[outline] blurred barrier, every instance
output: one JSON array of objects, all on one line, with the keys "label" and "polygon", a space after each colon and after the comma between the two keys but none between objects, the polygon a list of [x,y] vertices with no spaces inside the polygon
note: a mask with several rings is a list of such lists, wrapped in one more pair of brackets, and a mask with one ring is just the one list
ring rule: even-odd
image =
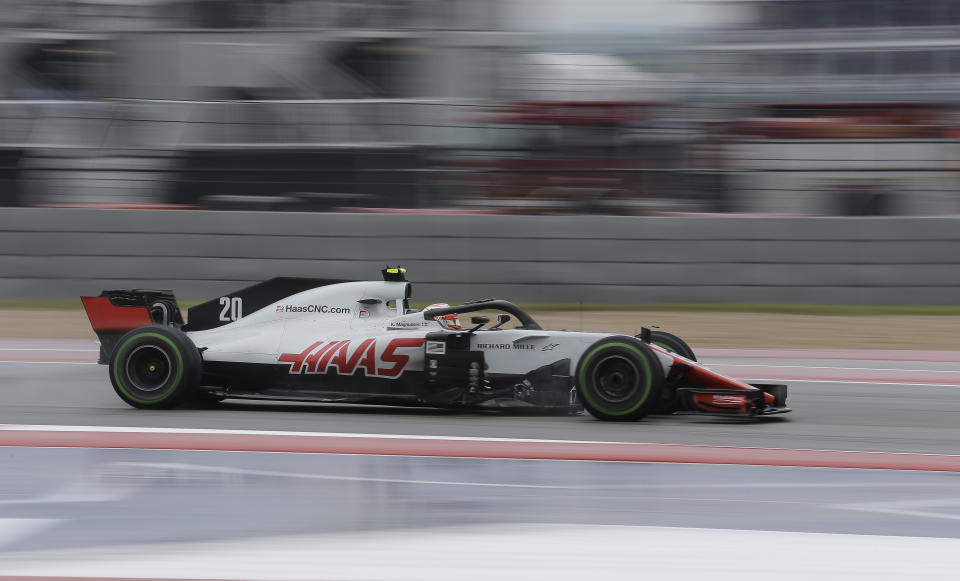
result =
[{"label": "blurred barrier", "polygon": [[481,101],[471,100],[403,99],[359,99],[216,101],[119,100],[0,100],[0,146],[25,145],[31,147],[121,150],[162,150],[201,146],[234,146],[242,144],[295,144],[306,145],[359,143],[426,143],[445,144],[463,141],[462,130],[479,128],[476,114]]},{"label": "blurred barrier", "polygon": [[435,148],[465,143],[477,138],[476,101],[416,99],[328,99],[324,100],[221,101],[115,100],[68,101],[58,100],[16,100],[0,102],[0,206],[100,204],[183,204],[209,207],[312,210],[358,206],[387,207],[419,207],[423,191],[421,175],[428,166],[421,154],[426,143]]},{"label": "blurred barrier", "polygon": [[690,103],[669,105],[622,102],[487,102],[472,100],[391,99],[335,99],[327,100],[219,101],[108,100],[104,101],[0,101],[0,206],[95,204],[172,204],[222,208],[322,210],[345,207],[380,207],[490,209],[516,213],[636,214],[654,212],[754,212],[809,215],[951,215],[960,213],[960,196],[955,195],[960,154],[953,118],[939,108],[899,106],[910,114],[864,106],[848,107],[861,117],[844,117],[823,105],[814,117],[750,117],[751,108],[723,110]]},{"label": "blurred barrier", "polygon": [[339,147],[305,147],[279,148],[261,147],[191,149],[181,153],[180,169],[170,177],[171,191],[167,201],[179,205],[197,205],[217,209],[240,209],[321,211],[344,207],[415,208],[420,206],[418,180],[422,162],[421,155],[414,147],[379,145],[363,146],[355,145]]},{"label": "blurred barrier", "polygon": [[170,288],[182,298],[211,298],[275,275],[374,280],[385,264],[403,263],[415,288],[414,299],[455,301],[497,296],[518,301],[581,303],[661,303],[666,302],[856,304],[960,304],[956,289],[960,282],[956,218],[720,218],[410,214],[344,214],[54,209],[0,209],[0,297],[68,298],[112,288]]}]

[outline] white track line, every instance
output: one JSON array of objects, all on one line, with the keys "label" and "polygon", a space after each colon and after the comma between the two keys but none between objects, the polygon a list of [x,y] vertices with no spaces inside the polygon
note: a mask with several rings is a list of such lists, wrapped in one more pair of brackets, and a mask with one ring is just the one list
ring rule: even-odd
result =
[{"label": "white track line", "polygon": [[394,434],[359,433],[317,432],[262,430],[241,430],[190,428],[139,427],[111,426],[36,425],[0,424],[0,430],[27,431],[116,433],[138,433],[234,435],[247,436],[301,436],[323,438],[394,439],[495,442],[566,443],[612,444],[627,443],[629,442],[603,441],[563,440],[449,436]]},{"label": "white track line", "polygon": [[506,438],[463,436],[450,436],[394,434],[282,431],[181,428],[106,426],[40,425],[0,424],[0,431],[80,432],[103,433],[150,433],[173,434],[210,434],[248,436],[285,436],[347,439],[383,439],[482,442],[531,443],[573,444],[601,444],[648,445],[662,447],[725,449],[738,450],[780,450],[792,452],[831,452],[864,454],[882,456],[929,456],[933,457],[954,456],[936,453],[861,451],[855,450],[832,450],[801,448],[790,448],[754,447],[702,444],[673,444],[653,442],[608,441]]}]

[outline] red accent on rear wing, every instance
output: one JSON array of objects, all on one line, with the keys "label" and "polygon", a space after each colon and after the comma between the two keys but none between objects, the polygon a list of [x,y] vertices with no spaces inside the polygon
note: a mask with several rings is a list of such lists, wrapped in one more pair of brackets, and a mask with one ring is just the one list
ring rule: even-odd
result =
[{"label": "red accent on rear wing", "polygon": [[107,297],[93,297],[83,296],[81,298],[89,320],[94,331],[98,333],[102,331],[126,331],[153,324],[147,307],[114,306]]}]

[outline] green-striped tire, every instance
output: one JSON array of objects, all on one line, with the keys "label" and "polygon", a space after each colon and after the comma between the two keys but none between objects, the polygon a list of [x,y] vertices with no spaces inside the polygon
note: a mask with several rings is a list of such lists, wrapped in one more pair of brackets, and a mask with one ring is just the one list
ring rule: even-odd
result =
[{"label": "green-striped tire", "polygon": [[600,340],[589,347],[581,358],[575,376],[578,394],[585,409],[600,420],[625,421],[637,420],[651,413],[660,400],[660,394],[664,381],[662,368],[659,361],[647,345],[632,337],[618,336]]},{"label": "green-striped tire", "polygon": [[117,394],[131,406],[144,409],[167,409],[183,404],[194,395],[200,382],[201,360],[199,352],[188,336],[175,328],[164,326],[146,326],[127,332],[119,341],[110,359],[109,368],[111,382]]}]

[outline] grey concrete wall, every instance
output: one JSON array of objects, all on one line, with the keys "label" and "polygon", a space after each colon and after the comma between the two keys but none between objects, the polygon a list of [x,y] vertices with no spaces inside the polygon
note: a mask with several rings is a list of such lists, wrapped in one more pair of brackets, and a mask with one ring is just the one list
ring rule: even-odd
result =
[{"label": "grey concrete wall", "polygon": [[960,304],[960,220],[952,218],[743,218],[354,214],[152,211],[20,208],[0,210],[0,297],[71,297],[111,288],[170,288],[183,298],[210,298],[273,276],[301,276],[375,280],[385,263],[405,265],[415,286],[414,299],[455,301],[495,296],[520,301],[606,303],[735,302],[851,304]]}]

